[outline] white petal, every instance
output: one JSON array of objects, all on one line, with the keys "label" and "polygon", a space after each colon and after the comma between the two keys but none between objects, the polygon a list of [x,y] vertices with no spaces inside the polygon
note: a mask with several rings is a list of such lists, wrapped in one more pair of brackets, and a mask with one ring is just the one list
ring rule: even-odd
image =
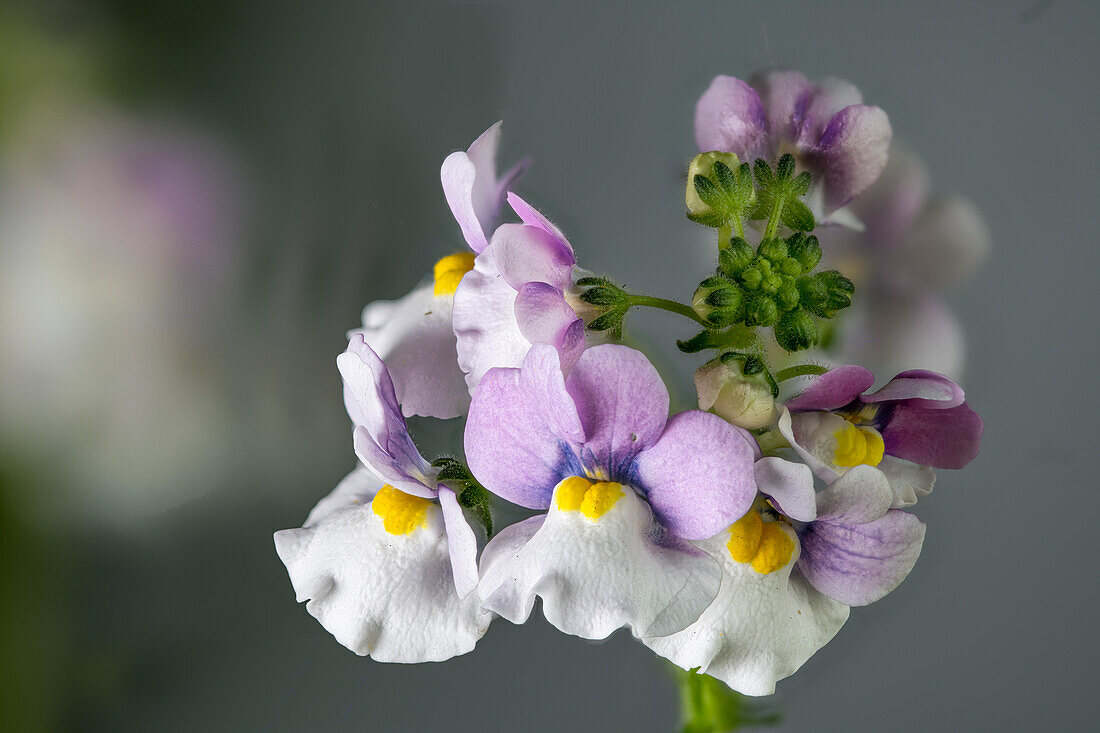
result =
[{"label": "white petal", "polygon": [[382,520],[369,505],[347,507],[330,513],[312,527],[277,532],[274,539],[277,551],[287,568],[299,602],[308,600],[307,609],[340,643],[353,651],[383,662],[413,663],[444,660],[471,651],[488,627],[492,616],[482,608],[475,594],[461,601],[455,590],[441,510],[434,504],[429,510],[426,525],[400,536],[386,532]]},{"label": "white petal", "polygon": [[362,333],[367,344],[384,362],[393,381],[397,398],[406,416],[417,415],[445,419],[460,416],[468,409],[469,397],[457,359],[456,342],[451,322],[452,295],[434,295],[434,284],[428,280],[397,301],[377,301],[368,305],[363,312],[363,328],[349,332],[349,337],[356,333]]},{"label": "white petal", "polygon": [[928,467],[919,465],[906,460],[886,455],[877,467],[886,476],[889,481],[893,496],[892,508],[902,508],[914,505],[919,498],[929,495],[932,491],[936,478],[934,471]]},{"label": "white petal", "polygon": [[369,469],[360,463],[343,479],[338,484],[330,494],[320,500],[311,511],[303,526],[312,527],[337,510],[351,506],[365,506],[369,504],[376,493],[385,483]]},{"label": "white petal", "polygon": [[[765,575],[757,572],[749,564],[734,562],[725,546],[730,534],[723,532],[714,538],[697,544],[713,556],[722,566],[724,573],[718,597],[695,623],[680,633],[662,638],[642,638],[643,642],[656,653],[685,669],[699,668],[740,692],[749,695],[767,695],[774,692],[776,682],[792,674],[834,636],[848,618],[849,608],[817,592],[797,571],[791,573],[798,552],[785,567]],[[796,543],[794,532],[784,528]]]},{"label": "white petal", "polygon": [[520,331],[515,314],[516,291],[503,278],[496,266],[493,257],[494,248],[492,244],[476,258],[474,269],[463,278],[454,296],[453,329],[457,339],[458,363],[466,374],[466,383],[471,395],[485,373],[493,367],[520,367],[531,345]]},{"label": "white petal", "polygon": [[541,597],[546,620],[563,632],[589,639],[604,639],[621,626],[629,626],[636,636],[659,636],[677,632],[695,621],[716,595],[720,584],[720,567],[710,558],[684,542],[670,541],[658,544],[651,509],[628,487],[610,510],[594,521],[577,511],[560,511],[555,500],[546,516],[534,518],[508,528],[492,540],[482,554],[480,593],[487,607],[515,623],[523,623],[530,615],[536,596]]},{"label": "white petal", "polygon": [[[812,469],[813,473],[827,483],[834,482],[841,472],[827,459],[835,452],[835,439],[829,431],[822,428],[820,423],[829,418],[844,419],[829,413],[799,413],[794,417],[784,406],[777,424],[778,430],[798,456]],[[797,418],[799,431],[803,443],[795,438],[795,422]]]}]

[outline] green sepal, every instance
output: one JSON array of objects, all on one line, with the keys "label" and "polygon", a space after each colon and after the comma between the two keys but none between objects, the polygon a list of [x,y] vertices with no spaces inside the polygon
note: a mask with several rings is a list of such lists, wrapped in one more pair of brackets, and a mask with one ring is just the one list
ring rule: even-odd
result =
[{"label": "green sepal", "polygon": [[594,305],[615,305],[623,302],[624,299],[622,291],[616,287],[603,285],[592,287],[579,295],[581,301]]},{"label": "green sepal", "polygon": [[586,329],[593,331],[602,331],[617,330],[621,329],[623,318],[625,314],[625,310],[615,309],[598,317],[586,325]]},{"label": "green sepal", "polygon": [[693,184],[697,194],[702,201],[713,209],[724,213],[728,211],[728,199],[720,187],[709,179],[701,175],[695,175],[693,179]]},{"label": "green sepal", "polygon": [[717,228],[728,225],[728,217],[714,212],[709,212],[697,213],[687,212],[686,216],[690,220],[695,223],[712,228]]},{"label": "green sepal", "polygon": [[799,231],[812,231],[816,225],[815,217],[809,207],[798,198],[790,198],[785,201],[780,218],[781,222],[792,230]]},{"label": "green sepal", "polygon": [[445,484],[454,491],[459,505],[472,511],[485,528],[487,537],[493,537],[493,523],[491,511],[491,495],[473,476],[463,462],[449,456],[445,456],[433,460],[431,466],[441,469],[436,477],[437,481]]}]

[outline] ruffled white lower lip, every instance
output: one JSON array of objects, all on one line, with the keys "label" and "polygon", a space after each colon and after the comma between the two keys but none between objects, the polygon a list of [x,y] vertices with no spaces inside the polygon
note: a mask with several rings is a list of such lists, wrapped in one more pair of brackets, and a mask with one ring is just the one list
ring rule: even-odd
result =
[{"label": "ruffled white lower lip", "polygon": [[347,478],[311,512],[306,528],[278,531],[274,538],[277,551],[287,568],[299,602],[308,601],[307,609],[345,648],[382,662],[414,663],[445,660],[471,651],[488,627],[493,615],[483,609],[475,593],[462,600],[456,592],[443,516],[438,505],[429,509],[424,526],[404,535],[388,534],[381,519],[363,498],[380,489],[381,482],[360,467]]},{"label": "ruffled white lower lip", "polygon": [[837,633],[849,616],[849,608],[819,593],[793,569],[797,552],[784,568],[768,574],[759,574],[749,564],[734,562],[725,546],[729,532],[723,532],[714,538],[694,544],[708,552],[723,568],[721,588],[714,601],[693,624],[681,632],[661,638],[643,638],[642,642],[656,653],[685,669],[697,668],[746,695],[767,695],[774,692],[776,682],[792,674]]},{"label": "ruffled white lower lip", "polygon": [[525,622],[532,611],[536,596],[542,598],[544,614],[549,622],[563,632],[589,639],[602,639],[625,625],[637,636],[658,636],[674,633],[694,622],[717,594],[720,581],[719,567],[713,560],[685,543],[656,543],[658,531],[648,505],[631,490],[626,490],[613,507],[594,521],[579,511],[562,511],[554,500],[547,514],[506,528],[486,546],[482,559],[479,592],[487,607],[516,624]]}]

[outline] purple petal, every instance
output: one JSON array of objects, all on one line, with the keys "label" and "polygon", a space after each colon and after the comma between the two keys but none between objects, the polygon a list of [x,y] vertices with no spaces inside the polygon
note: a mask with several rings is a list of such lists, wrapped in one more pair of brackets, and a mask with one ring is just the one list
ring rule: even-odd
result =
[{"label": "purple petal", "polygon": [[829,411],[845,406],[874,384],[874,375],[862,367],[854,365],[845,365],[831,370],[815,379],[805,391],[784,404],[792,412],[821,411]]},{"label": "purple petal", "polygon": [[811,84],[801,73],[793,71],[771,71],[753,76],[751,86],[757,90],[765,112],[768,133],[774,146],[777,141],[794,141],[798,139],[804,116],[806,99],[811,90]]},{"label": "purple petal", "polygon": [[755,90],[743,81],[729,76],[717,76],[698,101],[695,113],[695,129],[696,141],[700,151],[717,150],[736,153],[742,160],[750,161],[766,153],[767,134],[765,113],[759,96]]},{"label": "purple petal", "polygon": [[873,403],[892,401],[903,401],[911,407],[921,407],[931,409],[945,409],[961,405],[965,400],[964,392],[954,381],[938,373],[926,370],[918,369],[900,373],[883,387],[875,392],[862,397],[862,402]]},{"label": "purple petal", "polygon": [[[361,460],[379,471],[394,471],[396,476],[406,477],[411,481],[423,480],[429,466],[418,451],[409,435],[406,422],[396,398],[392,381],[384,364],[365,342],[362,334],[356,334],[352,338],[346,351],[338,357],[337,364],[344,381],[345,404],[356,428],[356,436],[362,431],[363,437],[357,437],[357,441],[369,441],[377,450],[365,447]],[[406,489],[395,483],[396,488]]]},{"label": "purple petal", "polygon": [[809,525],[800,535],[802,550],[797,566],[803,575],[818,591],[848,606],[863,606],[880,599],[899,585],[911,571],[920,553],[926,527],[915,515],[892,509],[885,516],[871,523],[856,525],[845,525],[817,522]]},{"label": "purple petal", "polygon": [[696,410],[678,413],[671,419],[657,443],[639,453],[635,461],[632,483],[644,491],[658,521],[672,533],[684,539],[699,540],[710,538],[745,514],[757,494],[753,471],[753,448],[740,431],[718,416]]},{"label": "purple petal", "polygon": [[497,122],[474,141],[466,153],[454,152],[446,158],[441,169],[441,180],[446,200],[468,244],[475,252],[480,253],[488,244],[487,232],[491,231],[501,208],[507,188],[524,172],[528,164],[526,159],[515,166],[502,178],[497,178],[495,157],[498,148],[501,122]]},{"label": "purple petal", "polygon": [[546,283],[530,282],[520,288],[515,304],[515,314],[520,332],[529,342],[550,344],[558,350],[563,371],[569,372],[585,345],[583,322],[568,304],[561,291]]},{"label": "purple petal", "polygon": [[524,224],[540,228],[555,237],[559,242],[560,246],[572,255],[574,251],[571,245],[560,230],[541,213],[513,192],[508,192],[507,199],[513,210],[517,214]]},{"label": "purple petal", "polygon": [[467,522],[453,490],[442,484],[438,488],[438,495],[444,521],[453,578],[458,596],[464,599],[476,588],[478,581],[477,554],[477,542],[473,531]]},{"label": "purple petal", "polygon": [[893,410],[889,422],[882,431],[886,453],[922,465],[946,469],[961,469],[976,457],[979,451],[983,425],[981,418],[965,404],[948,409],[928,409],[917,406],[900,405]]},{"label": "purple petal", "polygon": [[585,435],[577,410],[565,386],[557,353],[551,345],[537,344],[530,349],[520,369],[496,368],[489,370],[481,381],[473,397],[465,431],[464,444],[469,467],[476,478],[491,492],[521,506],[534,509],[547,509],[556,484],[573,468],[571,462]]},{"label": "purple petal", "polygon": [[828,125],[812,157],[815,166],[823,175],[825,190],[825,205],[828,212],[841,207],[868,187],[878,178],[886,164],[892,132],[888,117],[879,107],[855,105],[844,109],[834,116]]},{"label": "purple petal", "polygon": [[817,520],[839,524],[862,524],[874,521],[884,516],[893,503],[894,495],[887,477],[876,468],[864,464],[851,468],[825,489],[816,495]]},{"label": "purple petal", "polygon": [[807,147],[816,145],[832,120],[838,113],[849,106],[862,104],[862,96],[857,88],[849,82],[834,78],[826,78],[814,83],[804,99],[803,115],[799,135],[799,142]]},{"label": "purple petal", "polygon": [[504,279],[517,291],[528,282],[544,282],[562,290],[570,284],[573,265],[575,261],[572,251],[563,247],[556,237],[541,228],[520,224],[504,224],[497,229],[492,238],[494,262]]},{"label": "purple petal", "polygon": [[813,521],[817,516],[813,475],[809,466],[774,457],[766,457],[757,461],[754,466],[755,476],[758,490],[769,496],[781,513],[793,519],[804,522]]},{"label": "purple petal", "polygon": [[393,452],[378,444],[362,426],[357,426],[353,433],[353,444],[356,455],[368,468],[384,482],[405,493],[426,498],[435,498],[436,492],[433,481],[426,471],[415,465],[406,454]]},{"label": "purple petal", "polygon": [[668,419],[669,394],[658,372],[641,352],[622,345],[606,344],[587,349],[581,356],[566,380],[566,386],[575,404],[586,438],[581,459],[587,468],[604,470],[608,478],[629,476],[631,463],[637,454],[658,441]]}]

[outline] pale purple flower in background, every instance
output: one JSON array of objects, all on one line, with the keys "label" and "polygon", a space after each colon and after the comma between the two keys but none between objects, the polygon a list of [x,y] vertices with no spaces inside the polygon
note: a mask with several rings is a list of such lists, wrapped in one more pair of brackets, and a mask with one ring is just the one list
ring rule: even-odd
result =
[{"label": "pale purple flower in background", "polygon": [[345,383],[345,404],[355,425],[354,443],[361,465],[316,506],[303,528],[276,532],[275,546],[289,573],[299,601],[308,601],[307,610],[342,644],[357,653],[382,661],[409,663],[442,660],[471,651],[487,629],[491,619],[472,590],[477,586],[476,540],[452,489],[435,481],[438,471],[428,464],[412,442],[386,366],[358,335],[337,361]]},{"label": "pale purple flower in background", "polygon": [[983,427],[980,417],[966,404],[963,390],[949,378],[924,370],[912,370],[899,374],[879,390],[864,394],[874,383],[874,374],[860,366],[849,365],[836,368],[814,379],[802,394],[786,402],[777,427],[790,445],[823,481],[832,482],[856,465],[876,466],[886,475],[894,494],[893,507],[909,506],[931,491],[936,477],[931,468],[962,469],[978,454]]},{"label": "pale purple flower in background", "polygon": [[458,358],[472,394],[488,370],[495,367],[519,367],[533,344],[544,343],[553,346],[558,352],[563,369],[568,371],[593,337],[586,335],[582,305],[572,287],[580,274],[572,246],[556,226],[514,193],[508,193],[508,201],[523,223],[502,225],[496,230],[487,248],[477,256],[473,269],[460,284],[454,298],[454,328],[458,343]]},{"label": "pale purple flower in background", "polygon": [[889,161],[881,177],[849,207],[865,226],[862,233],[835,227],[818,230],[826,264],[841,271],[855,282],[858,295],[849,311],[842,314],[831,356],[842,363],[858,363],[878,373],[895,373],[908,368],[923,368],[960,378],[965,362],[965,339],[961,328],[941,294],[969,281],[990,251],[990,234],[978,210],[966,199],[932,192],[926,166],[908,149],[896,144],[891,147]]},{"label": "pale purple flower in background", "polygon": [[479,591],[487,607],[516,624],[527,620],[538,595],[549,623],[570,634],[599,640],[625,624],[638,636],[661,636],[679,631],[695,621],[719,591],[719,566],[684,540],[709,538],[746,512],[756,493],[752,467],[755,445],[747,434],[714,415],[693,410],[668,418],[669,395],[657,372],[641,352],[619,345],[600,345],[583,352],[566,379],[556,349],[540,343],[530,349],[520,368],[494,368],[484,376],[473,398],[464,442],[471,472],[490,491],[514,503],[548,512],[509,527],[493,538],[482,555]]},{"label": "pale purple flower in background", "polygon": [[[832,215],[871,185],[886,165],[892,130],[886,114],[878,107],[864,105],[860,92],[850,83],[834,78],[811,83],[802,74],[792,71],[771,71],[755,75],[748,83],[731,76],[717,76],[698,101],[695,113],[695,136],[700,152],[715,150],[734,153],[743,161],[751,162],[758,157],[771,161],[786,153],[794,155],[800,169],[811,172],[813,181],[807,201],[819,219]],[[845,221],[842,215],[833,218]]]},{"label": "pale purple flower in background", "polygon": [[74,110],[65,116],[40,119],[9,140],[0,156],[0,373],[0,440],[29,457],[49,456],[50,470],[61,473],[72,494],[30,497],[55,518],[70,510],[81,521],[102,521],[121,526],[179,504],[206,491],[231,458],[232,415],[226,393],[229,377],[213,354],[229,341],[229,328],[222,315],[232,302],[241,257],[242,177],[233,159],[215,139],[180,122]]},{"label": "pale purple flower in background", "polygon": [[441,168],[441,180],[445,197],[471,251],[446,257],[437,262],[433,279],[425,281],[399,300],[371,302],[362,313],[362,328],[349,332],[349,337],[360,333],[372,349],[385,360],[394,382],[398,398],[406,415],[452,418],[464,414],[469,404],[469,393],[457,359],[455,335],[452,326],[452,306],[456,287],[473,266],[474,256],[486,248],[509,188],[526,170],[529,161],[525,158],[502,175],[498,175],[495,160],[500,140],[501,122],[497,122],[472,143],[466,152],[454,152],[446,158]]}]

